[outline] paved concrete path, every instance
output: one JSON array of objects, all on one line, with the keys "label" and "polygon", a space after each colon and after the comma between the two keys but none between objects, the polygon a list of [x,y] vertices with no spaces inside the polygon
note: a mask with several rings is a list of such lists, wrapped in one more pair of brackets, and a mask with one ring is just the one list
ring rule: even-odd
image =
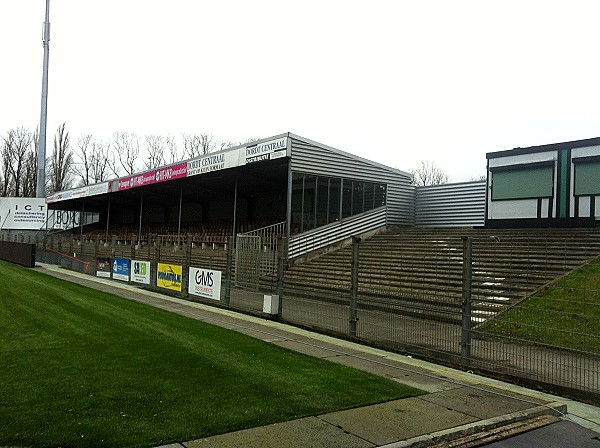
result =
[{"label": "paved concrete path", "polygon": [[326,359],[389,378],[428,391],[426,395],[306,418],[171,445],[167,447],[191,448],[210,447],[284,448],[289,447],[383,447],[428,446],[443,441],[544,414],[551,414],[580,425],[600,435],[600,410],[596,407],[550,395],[468,373],[326,336],[276,322],[163,295],[120,282],[90,276],[43,264],[39,266],[40,271],[67,280],[227,328],[299,352]]}]

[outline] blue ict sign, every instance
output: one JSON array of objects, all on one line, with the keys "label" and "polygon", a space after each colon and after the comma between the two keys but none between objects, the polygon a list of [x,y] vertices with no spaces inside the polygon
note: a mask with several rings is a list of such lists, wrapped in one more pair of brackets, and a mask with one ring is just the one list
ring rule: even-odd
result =
[{"label": "blue ict sign", "polygon": [[129,281],[130,263],[130,259],[120,258],[113,258],[112,265],[112,275],[113,279],[125,281]]}]

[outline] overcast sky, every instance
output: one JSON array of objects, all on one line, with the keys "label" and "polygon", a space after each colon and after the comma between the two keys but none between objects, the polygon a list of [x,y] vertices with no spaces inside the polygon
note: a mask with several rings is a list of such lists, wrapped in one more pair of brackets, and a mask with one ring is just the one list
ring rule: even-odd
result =
[{"label": "overcast sky", "polygon": [[[423,160],[434,161],[456,182],[485,175],[486,152],[600,136],[600,68],[599,35],[600,1],[445,1],[364,1],[162,0],[50,0],[51,26],[48,109],[48,149],[57,126],[64,121],[73,138],[89,132],[97,139],[109,139],[115,131],[168,134],[180,137],[182,132],[212,134],[216,140],[241,141],[251,137],[267,137],[288,131],[408,172]],[[34,129],[39,123],[43,56],[42,31],[46,0],[0,0],[0,136],[18,125]]]}]

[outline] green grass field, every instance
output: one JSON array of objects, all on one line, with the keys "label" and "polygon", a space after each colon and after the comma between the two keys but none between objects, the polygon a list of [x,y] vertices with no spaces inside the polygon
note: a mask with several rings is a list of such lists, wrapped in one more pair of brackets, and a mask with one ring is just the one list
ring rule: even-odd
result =
[{"label": "green grass field", "polygon": [[392,381],[326,361],[298,354],[234,332],[53,278],[0,260],[0,445],[85,447],[152,446],[191,439],[424,393]]},{"label": "green grass field", "polygon": [[483,337],[493,336],[513,338],[517,341],[526,341],[594,353],[600,353],[600,262],[596,262],[581,268],[558,280],[546,289],[525,300],[505,313],[487,322],[478,329]]}]

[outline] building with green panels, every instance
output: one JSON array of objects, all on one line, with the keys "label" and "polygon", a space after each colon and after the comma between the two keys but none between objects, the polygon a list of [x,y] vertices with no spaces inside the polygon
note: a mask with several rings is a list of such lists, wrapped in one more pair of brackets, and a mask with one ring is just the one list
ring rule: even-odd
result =
[{"label": "building with green panels", "polygon": [[558,227],[593,226],[600,217],[600,137],[582,140],[521,148],[487,154],[486,227],[512,227],[533,226]]}]

